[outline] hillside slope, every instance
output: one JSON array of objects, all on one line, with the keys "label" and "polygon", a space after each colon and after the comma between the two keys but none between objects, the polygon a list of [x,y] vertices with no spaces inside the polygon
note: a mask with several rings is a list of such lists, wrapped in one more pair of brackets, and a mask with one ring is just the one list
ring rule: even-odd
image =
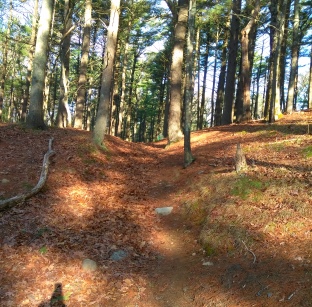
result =
[{"label": "hillside slope", "polygon": [[[41,169],[43,156],[47,150],[49,138],[54,137],[53,148],[56,153],[50,166],[48,179],[42,191],[24,203],[0,214],[0,306],[180,306],[312,306],[312,244],[312,195],[311,191],[312,141],[309,125],[312,121],[312,112],[304,112],[286,116],[273,126],[257,122],[249,124],[217,127],[192,133],[192,148],[196,161],[185,170],[183,166],[183,142],[166,147],[166,140],[152,144],[132,144],[110,136],[106,139],[107,151],[100,150],[91,143],[89,132],[68,129],[64,130],[51,128],[47,131],[30,131],[14,125],[0,125],[0,199],[5,199],[31,189],[37,182]],[[235,148],[239,141],[247,157],[248,169],[244,174],[236,174],[234,167]],[[172,214],[160,217],[154,212],[157,207],[173,207]]]}]

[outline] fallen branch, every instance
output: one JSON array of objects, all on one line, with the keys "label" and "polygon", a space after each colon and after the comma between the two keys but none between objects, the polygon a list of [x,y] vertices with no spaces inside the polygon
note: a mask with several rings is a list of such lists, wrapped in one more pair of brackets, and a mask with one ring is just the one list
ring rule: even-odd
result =
[{"label": "fallen branch", "polygon": [[247,251],[252,254],[254,258],[253,263],[254,264],[255,263],[257,258],[256,257],[255,253],[249,249],[243,240],[242,241],[242,242],[244,245]]},{"label": "fallen branch", "polygon": [[36,186],[27,193],[15,196],[11,198],[4,200],[0,201],[0,211],[2,211],[11,207],[14,205],[22,202],[38,193],[43,187],[47,179],[49,163],[49,158],[55,154],[55,153],[52,149],[52,145],[53,139],[52,137],[49,141],[49,145],[48,150],[44,156],[42,169],[40,177],[38,182]]}]

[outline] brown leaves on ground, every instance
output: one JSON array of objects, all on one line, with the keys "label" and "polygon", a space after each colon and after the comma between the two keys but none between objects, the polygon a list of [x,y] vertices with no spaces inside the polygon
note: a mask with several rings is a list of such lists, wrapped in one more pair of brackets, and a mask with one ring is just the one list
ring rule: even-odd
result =
[{"label": "brown leaves on ground", "polygon": [[[272,125],[256,122],[249,124],[217,127],[192,133],[192,149],[196,160],[188,169],[183,168],[183,141],[166,147],[166,140],[152,144],[134,144],[109,136],[105,137],[107,150],[101,150],[92,144],[89,132],[68,129],[64,130],[51,128],[47,131],[30,131],[15,125],[0,125],[0,198],[5,199],[24,192],[35,186],[40,174],[43,157],[48,148],[48,140],[54,136],[53,150],[57,153],[52,159],[46,184],[42,191],[34,197],[0,215],[0,301],[2,306],[254,306],[311,306],[312,275],[311,258],[311,184],[312,138],[307,132],[312,119],[312,113],[307,112],[291,115]],[[248,169],[245,174],[237,175],[234,169],[235,149],[239,141],[247,157]],[[155,207],[174,207],[172,215],[162,217],[155,214]],[[96,262],[97,269],[91,272],[83,270],[82,261],[89,258]],[[122,251],[126,257],[118,262],[110,258],[115,251]]]}]

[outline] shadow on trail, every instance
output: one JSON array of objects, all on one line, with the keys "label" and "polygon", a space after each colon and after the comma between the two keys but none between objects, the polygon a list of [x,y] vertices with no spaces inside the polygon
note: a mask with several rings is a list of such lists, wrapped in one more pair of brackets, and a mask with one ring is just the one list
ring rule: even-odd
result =
[{"label": "shadow on trail", "polygon": [[61,283],[56,283],[55,286],[54,290],[51,296],[51,299],[48,301],[40,303],[38,307],[66,307],[66,306],[64,302],[64,297]]}]

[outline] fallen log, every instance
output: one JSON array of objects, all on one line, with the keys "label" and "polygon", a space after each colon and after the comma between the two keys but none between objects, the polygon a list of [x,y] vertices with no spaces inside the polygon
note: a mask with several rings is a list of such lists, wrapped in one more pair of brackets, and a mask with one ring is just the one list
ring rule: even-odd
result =
[{"label": "fallen log", "polygon": [[34,188],[33,188],[28,192],[27,193],[18,195],[5,200],[1,200],[0,203],[0,211],[6,210],[7,209],[30,198],[39,192],[43,187],[47,179],[49,165],[49,161],[50,157],[54,155],[55,153],[52,149],[52,145],[53,139],[52,137],[49,141],[48,151],[46,152],[44,156],[42,170],[38,182]]}]

